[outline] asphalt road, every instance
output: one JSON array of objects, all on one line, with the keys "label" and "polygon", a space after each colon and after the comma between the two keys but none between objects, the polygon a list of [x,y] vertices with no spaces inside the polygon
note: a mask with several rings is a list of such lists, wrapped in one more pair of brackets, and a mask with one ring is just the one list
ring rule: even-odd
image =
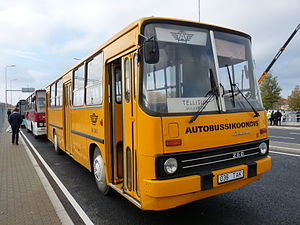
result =
[{"label": "asphalt road", "polygon": [[[128,224],[132,225],[137,224],[153,224],[157,225],[170,224],[174,225],[181,224],[201,224],[205,225],[218,224],[238,225],[273,224],[299,224],[300,218],[300,157],[271,153],[273,160],[272,169],[264,175],[262,179],[243,188],[192,203],[169,210],[157,212],[146,211],[142,211],[128,201],[117,193],[110,197],[104,197],[97,191],[92,174],[66,154],[62,155],[56,155],[50,142],[45,138],[34,139],[30,134],[23,130],[23,132],[55,173],[88,216],[95,224]],[[83,222],[53,180],[41,165],[41,167],[75,224],[82,224]],[[270,136],[281,134],[271,131]]]},{"label": "asphalt road", "polygon": [[290,143],[300,144],[300,128],[296,129],[291,129],[293,128],[288,129],[277,127],[270,127],[269,130],[269,137],[271,141],[285,142]]}]

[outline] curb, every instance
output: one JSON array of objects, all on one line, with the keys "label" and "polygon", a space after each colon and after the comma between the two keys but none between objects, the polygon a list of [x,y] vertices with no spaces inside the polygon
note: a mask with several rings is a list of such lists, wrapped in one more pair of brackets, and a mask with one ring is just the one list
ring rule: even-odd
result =
[{"label": "curb", "polygon": [[30,159],[34,168],[35,169],[42,184],[56,212],[56,213],[62,224],[67,225],[74,225],[74,224],[58,197],[54,191],[48,180],[40,167],[37,162],[29,148],[24,138],[24,134],[20,131],[21,140],[22,144],[24,147],[28,156]]}]

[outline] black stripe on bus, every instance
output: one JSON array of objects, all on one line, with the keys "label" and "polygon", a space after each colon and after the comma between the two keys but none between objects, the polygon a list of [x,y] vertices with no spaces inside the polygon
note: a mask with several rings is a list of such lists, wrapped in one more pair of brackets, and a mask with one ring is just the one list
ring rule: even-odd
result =
[{"label": "black stripe on bus", "polygon": [[70,131],[73,133],[79,135],[83,137],[89,138],[90,139],[101,143],[104,144],[104,139],[98,138],[84,133],[73,130]]},{"label": "black stripe on bus", "polygon": [[63,129],[64,128],[53,124],[48,124],[54,127],[59,129]]}]

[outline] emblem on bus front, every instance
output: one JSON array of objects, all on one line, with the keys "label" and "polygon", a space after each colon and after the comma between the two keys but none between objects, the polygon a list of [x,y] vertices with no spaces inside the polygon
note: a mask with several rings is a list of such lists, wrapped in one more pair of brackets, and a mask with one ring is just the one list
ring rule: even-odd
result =
[{"label": "emblem on bus front", "polygon": [[248,131],[241,132],[239,131],[235,131],[233,135],[233,136],[237,136],[249,134],[252,132]]},{"label": "emblem on bus front", "polygon": [[98,114],[97,116],[94,112],[91,116],[90,114],[91,121],[94,126],[97,122],[98,116]]},{"label": "emblem on bus front", "polygon": [[178,33],[172,32],[171,33],[174,39],[178,41],[178,42],[182,42],[186,43],[191,40],[191,39],[193,35],[194,34],[188,34],[184,31],[179,31]]}]

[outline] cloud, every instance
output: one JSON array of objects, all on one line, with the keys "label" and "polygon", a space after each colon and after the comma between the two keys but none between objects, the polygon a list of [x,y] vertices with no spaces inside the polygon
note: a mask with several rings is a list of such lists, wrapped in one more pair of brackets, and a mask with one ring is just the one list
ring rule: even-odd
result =
[{"label": "cloud", "polygon": [[34,56],[37,55],[33,52],[19,50],[13,49],[7,49],[3,51],[5,52],[3,53],[7,53],[6,54],[11,56],[18,57],[26,59],[38,61],[40,60],[42,60]]}]

